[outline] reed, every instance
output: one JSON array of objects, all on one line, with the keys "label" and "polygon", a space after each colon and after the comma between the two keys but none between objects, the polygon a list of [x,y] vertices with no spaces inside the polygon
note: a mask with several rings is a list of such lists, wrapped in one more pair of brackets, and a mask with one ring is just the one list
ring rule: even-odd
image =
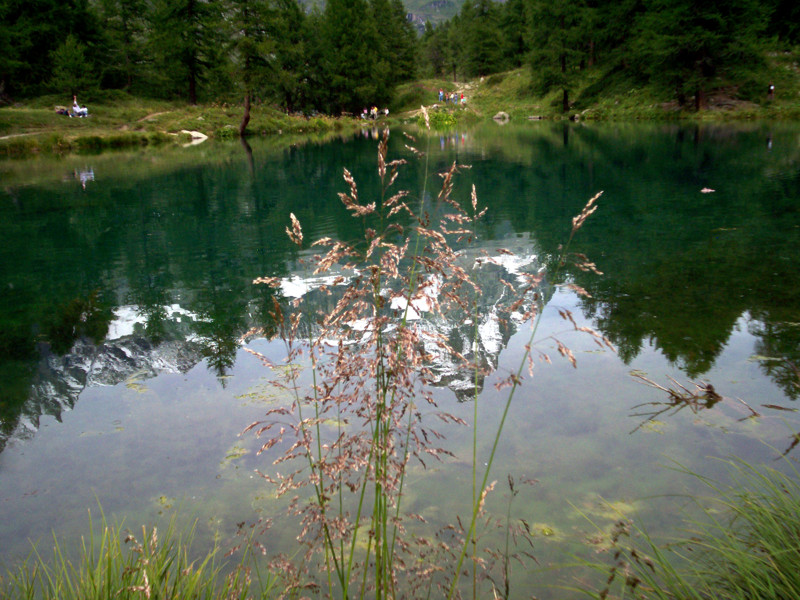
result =
[{"label": "reed", "polygon": [[219,548],[214,548],[195,559],[189,555],[194,536],[194,528],[184,531],[179,530],[173,517],[165,530],[143,527],[138,534],[117,525],[109,525],[103,515],[98,536],[90,516],[89,534],[81,539],[76,559],[70,558],[76,549],[66,549],[54,535],[51,557],[45,556],[35,544],[31,553],[23,563],[0,578],[0,597],[27,600],[57,598],[61,600],[154,599],[186,599],[211,600],[219,598],[229,600],[270,597],[275,580],[267,575],[263,577],[251,560],[251,554],[247,551],[238,563],[230,564],[222,559]]},{"label": "reed", "polygon": [[[378,145],[377,168],[381,194],[365,202],[352,175],[344,169],[345,192],[338,194],[345,208],[361,222],[363,238],[352,242],[323,238],[310,245],[325,250],[304,263],[311,275],[330,277],[331,284],[320,289],[334,307],[326,314],[313,314],[305,308],[303,298],[287,302],[274,301],[272,315],[279,326],[274,334],[286,344],[286,362],[274,365],[264,354],[245,348],[276,373],[275,385],[292,394],[292,405],[275,408],[245,428],[263,441],[258,454],[281,447],[273,468],[259,474],[287,499],[290,513],[299,519],[301,559],[278,558],[273,564],[296,578],[292,588],[322,587],[328,597],[391,598],[410,596],[461,596],[459,580],[464,559],[471,548],[473,597],[480,597],[479,580],[506,581],[500,588],[507,593],[509,548],[495,551],[496,561],[478,558],[478,523],[485,519],[485,500],[494,487],[490,473],[508,411],[526,369],[532,369],[535,356],[549,362],[548,354],[535,348],[538,319],[550,286],[565,285],[561,275],[568,260],[582,269],[597,270],[584,256],[570,254],[568,242],[553,264],[545,284],[544,273],[522,274],[520,282],[502,282],[515,297],[505,317],[532,325],[524,359],[499,385],[510,388],[487,464],[480,469],[473,450],[472,510],[465,520],[458,519],[434,536],[422,534],[425,518],[404,510],[402,500],[409,465],[414,461],[422,465],[451,456],[436,423],[467,425],[462,419],[438,408],[432,392],[436,379],[432,366],[438,359],[454,362],[477,378],[487,374],[476,358],[463,355],[444,335],[423,327],[420,314],[457,322],[478,321],[476,298],[482,293],[474,273],[494,260],[486,255],[474,261],[457,248],[476,239],[478,222],[488,209],[479,206],[475,187],[467,200],[453,198],[454,180],[466,166],[455,163],[439,175],[442,183],[435,200],[427,200],[428,154],[416,148],[417,140],[408,134],[406,148],[424,163],[419,195],[394,188],[404,159],[388,160],[388,129]],[[300,222],[292,215],[287,234],[300,249],[308,248]],[[569,241],[596,207],[597,195],[574,220]],[[550,340],[573,366],[576,358],[560,340]],[[254,283],[280,288],[279,279],[265,276]],[[599,343],[612,347],[606,338],[586,329]],[[478,428],[478,399],[476,393],[473,428]],[[579,329],[566,310],[560,315]],[[430,128],[429,114],[422,108],[426,128]],[[484,570],[497,567],[499,574],[490,575]]]},{"label": "reed", "polygon": [[611,540],[612,565],[594,563],[590,565],[606,583],[599,588],[582,590],[587,596],[601,600],[617,598],[672,600],[753,600],[781,600],[800,597],[800,474],[792,462],[780,456],[784,469],[757,467],[735,457],[725,461],[733,482],[725,486],[684,469],[686,473],[701,480],[709,491],[709,495],[692,497],[692,503],[699,508],[699,517],[686,518],[682,535],[665,543],[658,543],[643,530],[623,521],[618,522]]}]

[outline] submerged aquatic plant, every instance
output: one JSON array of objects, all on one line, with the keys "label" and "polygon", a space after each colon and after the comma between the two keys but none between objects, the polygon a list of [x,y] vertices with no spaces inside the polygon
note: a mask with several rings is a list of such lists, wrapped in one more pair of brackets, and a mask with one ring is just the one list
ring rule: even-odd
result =
[{"label": "submerged aquatic plant", "polygon": [[[348,211],[363,224],[363,240],[347,242],[324,238],[310,245],[325,249],[306,263],[314,276],[328,278],[318,292],[329,298],[330,311],[314,314],[307,310],[302,297],[287,304],[274,301],[272,313],[286,347],[286,362],[279,366],[255,350],[246,349],[280,375],[275,384],[291,394],[291,404],[274,408],[244,430],[264,440],[258,453],[279,451],[274,470],[259,473],[289,500],[289,511],[300,518],[299,542],[304,550],[294,559],[283,556],[274,564],[295,578],[290,588],[324,585],[328,596],[391,598],[404,596],[459,595],[459,578],[465,557],[471,549],[473,596],[477,596],[479,571],[498,566],[507,594],[509,549],[495,553],[499,560],[487,561],[478,556],[478,524],[484,513],[486,497],[494,487],[489,475],[508,411],[526,368],[532,369],[535,355],[549,362],[546,352],[533,350],[537,320],[569,257],[581,268],[595,269],[585,256],[568,254],[569,243],[550,271],[520,273],[517,281],[501,281],[509,298],[502,320],[533,324],[521,365],[502,379],[499,387],[511,388],[481,478],[475,449],[472,462],[472,511],[463,522],[459,517],[433,535],[418,524],[426,519],[401,507],[409,466],[450,457],[438,425],[468,424],[460,418],[438,408],[431,389],[438,379],[433,364],[445,360],[474,375],[475,429],[478,423],[477,384],[491,369],[479,362],[476,334],[471,348],[455,347],[443,333],[424,326],[422,315],[478,325],[478,298],[482,292],[475,273],[496,260],[487,254],[478,256],[456,249],[476,239],[478,221],[488,209],[479,206],[475,186],[466,202],[453,198],[454,180],[465,166],[454,163],[440,175],[442,183],[435,200],[427,199],[427,161],[419,199],[394,187],[405,159],[388,160],[388,129],[379,143],[377,159],[381,196],[365,203],[351,174],[344,169],[347,191],[338,195]],[[293,214],[286,234],[299,247],[306,245],[301,224]],[[596,208],[597,194],[574,220],[570,239]],[[595,332],[577,326],[567,310],[560,316],[610,348],[610,342]],[[555,340],[558,352],[575,365],[575,356],[560,340]],[[280,279],[265,276],[254,282],[280,288]],[[413,145],[405,146],[415,156],[426,156]],[[324,582],[312,576],[321,564]]]},{"label": "submerged aquatic plant", "polygon": [[733,481],[728,487],[689,471],[684,472],[701,480],[709,490],[712,496],[690,498],[700,510],[700,517],[686,517],[684,534],[666,544],[658,543],[643,530],[623,521],[617,522],[611,538],[612,566],[596,562],[590,566],[605,575],[605,584],[598,589],[583,589],[588,596],[600,600],[619,598],[667,600],[743,600],[747,599],[778,600],[800,597],[800,571],[797,567],[800,554],[800,474],[790,461],[782,458],[784,470],[754,466],[736,458],[725,461]]}]

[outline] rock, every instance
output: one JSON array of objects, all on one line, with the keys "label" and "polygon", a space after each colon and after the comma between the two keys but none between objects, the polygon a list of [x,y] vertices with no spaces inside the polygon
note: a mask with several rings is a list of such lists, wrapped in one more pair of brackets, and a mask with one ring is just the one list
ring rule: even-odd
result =
[{"label": "rock", "polygon": [[500,111],[492,118],[496,121],[504,123],[509,121],[510,119],[509,114],[503,111]]}]

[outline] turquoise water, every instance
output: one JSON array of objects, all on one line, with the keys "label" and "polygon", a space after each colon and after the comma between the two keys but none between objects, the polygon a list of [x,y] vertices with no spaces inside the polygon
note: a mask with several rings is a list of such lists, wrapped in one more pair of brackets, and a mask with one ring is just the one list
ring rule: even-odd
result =
[{"label": "turquoise water", "polygon": [[[520,588],[571,581],[575,574],[540,570],[588,550],[584,541],[622,516],[638,518],[658,535],[671,531],[685,502],[674,496],[698,489],[696,481],[669,468],[677,462],[703,475],[726,476],[718,457],[735,456],[776,465],[798,429],[796,365],[800,365],[800,270],[796,265],[800,236],[800,128],[793,125],[700,126],[493,124],[448,135],[418,136],[417,145],[428,152],[430,174],[457,162],[472,166],[457,178],[453,195],[466,200],[472,184],[489,211],[479,230],[478,248],[496,257],[498,248],[511,248],[518,261],[500,266],[505,277],[540,266],[568,238],[572,217],[601,189],[600,207],[576,237],[572,248],[592,258],[603,276],[570,269],[570,280],[589,291],[591,299],[563,289],[549,298],[535,346],[554,362],[539,361],[513,404],[493,474],[499,483],[488,507],[505,512],[505,477],[536,479],[513,500],[514,515],[533,524],[535,565],[514,572]],[[199,541],[230,543],[238,522],[283,515],[282,504],[253,470],[270,470],[270,454],[255,456],[259,441],[237,433],[271,407],[288,401],[269,388],[270,373],[242,348],[239,339],[250,327],[271,327],[272,292],[251,282],[261,275],[281,277],[286,298],[304,291],[310,305],[326,310],[302,261],[310,255],[290,245],[284,232],[291,211],[302,221],[307,241],[324,235],[349,241],[360,236],[361,222],[348,216],[337,198],[345,166],[354,174],[362,200],[377,195],[375,131],[325,141],[253,140],[248,150],[237,144],[1,164],[0,333],[0,563],[11,564],[29,551],[29,540],[46,540],[52,531],[71,540],[86,531],[89,508],[135,526],[174,512],[199,519]],[[444,430],[455,459],[412,468],[405,506],[439,525],[466,511],[472,429],[452,426]],[[505,394],[493,384],[518,365],[528,334],[524,325],[499,328],[482,324],[481,358],[495,369],[480,386],[480,455],[485,457]],[[665,387],[710,382],[723,399],[708,409],[667,410],[667,395],[631,376],[638,373]],[[440,408],[472,422],[473,406],[461,378],[440,365],[442,380],[435,393]],[[408,141],[396,130],[390,137],[390,158],[408,158],[398,184],[418,196],[424,177],[423,164],[404,147]],[[617,352],[601,348],[558,316],[558,308],[611,339]],[[492,277],[483,281],[485,310],[502,301],[502,286]],[[280,343],[254,338],[247,345],[279,361],[285,351]],[[286,551],[295,534],[289,527],[269,535],[269,548]],[[552,335],[574,351],[578,368],[559,358]],[[438,179],[432,174],[423,203],[434,214]],[[463,336],[460,323],[436,324],[455,340]],[[539,597],[564,597],[562,592],[536,588]]]}]

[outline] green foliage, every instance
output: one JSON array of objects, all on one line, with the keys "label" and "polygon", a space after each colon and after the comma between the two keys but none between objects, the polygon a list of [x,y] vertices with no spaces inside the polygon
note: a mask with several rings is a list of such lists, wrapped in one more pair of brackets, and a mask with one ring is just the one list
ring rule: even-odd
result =
[{"label": "green foliage", "polygon": [[575,80],[580,66],[586,59],[586,49],[583,43],[587,29],[588,13],[586,6],[583,2],[571,4],[555,4],[540,0],[536,0],[532,8],[532,51],[530,61],[532,71],[537,75],[540,90],[543,94],[552,89],[559,89],[561,93],[561,107],[563,112],[568,112],[570,105],[569,95],[575,84]]},{"label": "green foliage", "polygon": [[464,54],[463,67],[465,74],[469,77],[480,76],[488,74],[502,68],[504,47],[503,42],[503,34],[500,28],[500,8],[492,0],[466,0],[461,13],[464,25],[464,32],[461,42]]},{"label": "green foliage", "polygon": [[347,112],[358,113],[365,107],[375,105],[384,106],[389,103],[396,83],[411,78],[415,67],[415,40],[405,18],[401,5],[392,0],[328,0],[324,14],[311,22],[320,36],[312,67],[314,86],[308,92],[315,97],[310,104],[331,113]]},{"label": "green foliage", "polygon": [[148,52],[153,62],[153,70],[149,75],[156,91],[160,97],[178,96],[184,98],[191,104],[196,104],[200,96],[202,84],[210,77],[212,70],[218,64],[222,47],[220,36],[221,24],[220,6],[217,2],[197,0],[154,0],[149,11],[150,36],[148,42]]},{"label": "green foliage", "polygon": [[309,101],[307,51],[308,32],[305,15],[294,0],[278,0],[274,15],[274,20],[271,28],[274,52],[271,58],[268,81],[265,86],[266,91],[277,101],[280,106],[290,113],[307,107]]},{"label": "green foliage", "polygon": [[525,0],[507,0],[501,15],[501,28],[504,46],[504,68],[509,69],[521,67],[525,62],[530,49],[528,13]]},{"label": "green foliage", "polygon": [[436,98],[437,91],[419,82],[399,86],[390,108],[392,113],[416,109],[423,105],[429,104],[432,98]]},{"label": "green foliage", "polygon": [[0,94],[40,93],[53,77],[53,53],[64,44],[69,35],[86,48],[88,62],[93,62],[91,52],[100,40],[100,31],[94,14],[87,2],[80,0],[43,0],[35,3],[24,0],[8,0],[0,5],[0,88]]},{"label": "green foliage", "polygon": [[238,137],[238,133],[236,129],[232,126],[227,126],[214,131],[214,138],[222,140],[230,140],[234,139]]},{"label": "green foliage", "polygon": [[786,472],[766,467],[757,468],[741,460],[733,459],[727,462],[734,483],[724,486],[691,473],[708,486],[712,496],[692,498],[700,511],[700,517],[687,517],[685,534],[666,545],[659,544],[640,529],[632,531],[626,522],[618,523],[611,540],[616,555],[614,569],[598,564],[592,565],[595,569],[609,573],[606,585],[599,591],[584,590],[593,598],[606,598],[611,591],[619,590],[620,597],[645,598],[660,600],[698,600],[709,598],[720,600],[743,600],[747,599],[776,600],[800,597],[800,572],[797,568],[797,557],[800,552],[800,474],[792,465],[785,461]]},{"label": "green foliage", "polygon": [[[88,537],[82,539],[75,559],[72,550],[54,538],[51,558],[46,558],[35,546],[27,561],[0,579],[0,596],[22,600],[32,600],[36,598],[59,598],[63,600],[104,600],[110,598],[129,600],[144,598],[190,598],[243,600],[250,597],[253,574],[258,575],[251,566],[251,554],[245,553],[238,564],[228,565],[220,559],[220,549],[216,547],[195,559],[190,554],[194,536],[194,527],[184,532],[179,530],[173,516],[165,530],[142,527],[141,532],[131,532],[117,525],[109,525],[103,516],[98,536],[90,519]],[[274,579],[257,577],[260,596],[266,597],[274,584]],[[225,571],[230,568],[230,574],[226,576]]]},{"label": "green foliage", "polygon": [[639,85],[653,85],[664,98],[699,107],[716,87],[741,88],[743,98],[760,103],[765,82],[763,61],[767,50],[786,50],[798,43],[798,3],[787,0],[726,0],[700,6],[688,0],[582,0],[568,4],[534,0],[465,0],[437,8],[443,14],[458,11],[447,21],[428,22],[419,38],[405,13],[427,14],[419,3],[399,0],[328,0],[307,13],[298,0],[97,0],[38,1],[10,0],[0,4],[0,103],[41,93],[46,86],[85,97],[93,88],[120,89],[148,98],[183,99],[193,104],[217,100],[239,103],[247,96],[253,105],[271,102],[287,112],[359,113],[365,106],[398,106],[407,102],[394,100],[397,86],[419,76],[463,80],[529,65],[536,95],[545,96],[558,89],[563,113],[570,109],[588,70],[602,74],[621,68]]},{"label": "green foliage", "polygon": [[706,3],[699,5],[688,0],[653,0],[647,4],[648,9],[639,20],[641,31],[635,47],[641,67],[654,82],[674,91],[680,104],[685,104],[691,99],[696,109],[704,106],[710,81],[723,69],[742,64],[757,64],[759,57],[759,38],[766,27],[768,14],[761,3],[754,0],[729,0],[724,3]]},{"label": "green foliage", "polygon": [[[434,111],[429,114],[430,127],[433,129],[447,129],[457,124],[457,120],[453,113],[446,111]],[[424,127],[425,123],[424,116],[421,114],[418,118],[418,124]]]},{"label": "green foliage", "polygon": [[792,0],[774,0],[766,5],[773,9],[770,19],[767,32],[771,35],[775,35],[783,45],[788,46],[795,45],[800,43],[800,4]]},{"label": "green foliage", "polygon": [[146,5],[144,0],[99,0],[97,7],[98,17],[104,31],[103,52],[103,60],[100,66],[103,83],[106,87],[122,88],[128,91],[142,93],[147,90],[147,58],[145,44],[148,30]]},{"label": "green foliage", "polygon": [[85,52],[85,48],[71,33],[61,46],[52,53],[53,71],[53,76],[51,80],[51,86],[69,96],[77,94],[82,91],[94,89],[98,85],[98,80],[94,73],[94,65],[88,62]]}]

